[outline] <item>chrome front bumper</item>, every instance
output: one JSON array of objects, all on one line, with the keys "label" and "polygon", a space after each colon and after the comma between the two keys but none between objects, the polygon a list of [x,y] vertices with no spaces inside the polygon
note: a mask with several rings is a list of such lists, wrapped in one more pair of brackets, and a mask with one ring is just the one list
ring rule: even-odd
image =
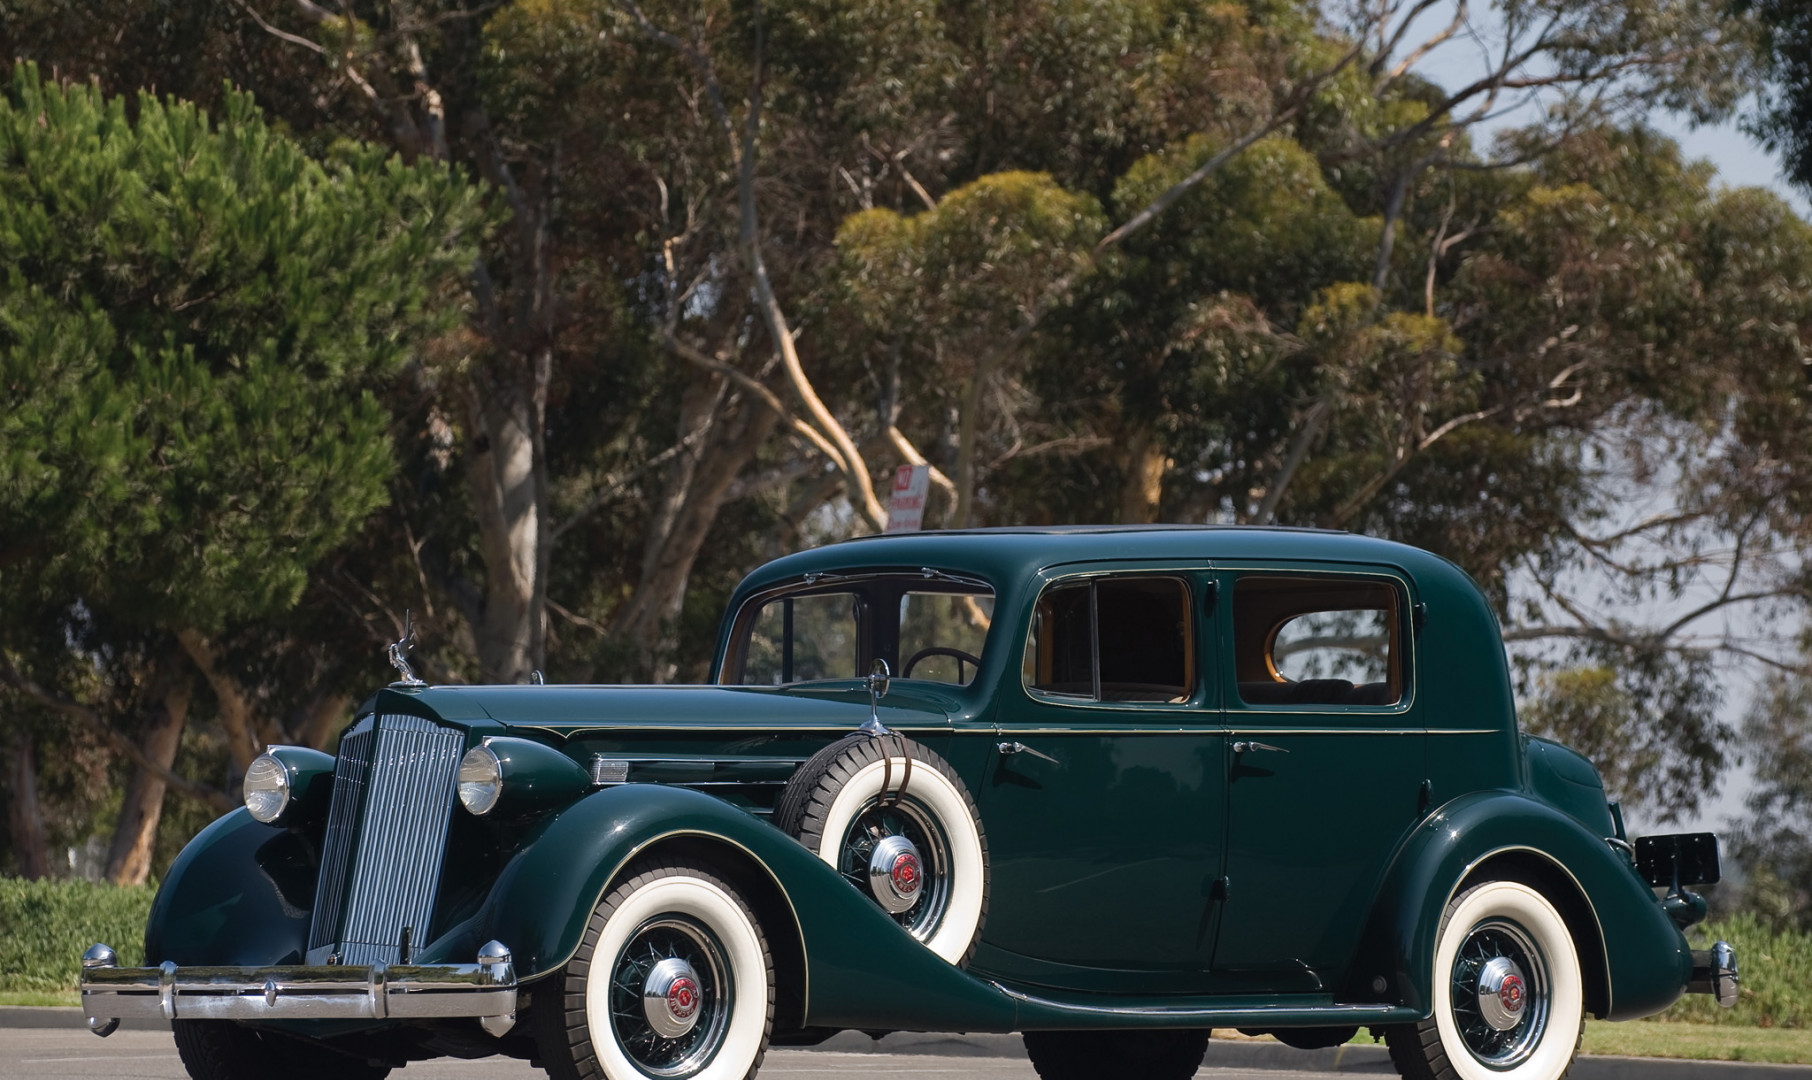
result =
[{"label": "chrome front bumper", "polygon": [[1727,942],[1718,941],[1708,950],[1696,950],[1692,951],[1693,973],[1687,992],[1714,994],[1718,1005],[1730,1009],[1737,1003],[1739,988],[1739,974],[1734,949]]},{"label": "chrome front bumper", "polygon": [[183,967],[167,962],[156,968],[120,968],[110,947],[97,943],[83,957],[82,1000],[91,1030],[105,1037],[118,1027],[121,1018],[259,1020],[476,1018],[492,1036],[503,1036],[515,1023],[517,988],[509,951],[495,940],[480,949],[476,964],[419,965],[228,967]]}]

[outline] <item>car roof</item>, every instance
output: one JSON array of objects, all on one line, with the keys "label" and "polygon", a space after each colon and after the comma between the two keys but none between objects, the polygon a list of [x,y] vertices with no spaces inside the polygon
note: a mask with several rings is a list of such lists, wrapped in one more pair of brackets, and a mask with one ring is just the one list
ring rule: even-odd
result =
[{"label": "car roof", "polygon": [[775,559],[750,574],[737,589],[737,601],[754,591],[809,573],[874,568],[961,570],[980,574],[1001,584],[1022,579],[1044,568],[1086,561],[1199,560],[1203,561],[1269,559],[1381,564],[1398,568],[1416,577],[1465,576],[1444,558],[1408,545],[1336,530],[1268,526],[1155,524],[1131,525],[1014,526],[869,535],[843,540]]}]

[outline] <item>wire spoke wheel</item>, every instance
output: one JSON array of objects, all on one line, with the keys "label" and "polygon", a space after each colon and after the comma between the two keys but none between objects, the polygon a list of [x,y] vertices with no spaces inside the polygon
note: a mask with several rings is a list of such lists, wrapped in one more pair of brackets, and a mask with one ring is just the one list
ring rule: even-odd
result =
[{"label": "wire spoke wheel", "polygon": [[904,928],[921,942],[929,940],[941,926],[950,901],[951,855],[949,838],[929,808],[910,794],[898,800],[870,799],[851,821],[844,834],[838,866],[840,873],[860,891],[882,900],[878,892],[887,886],[875,881],[871,869],[877,849],[890,837],[900,837],[910,844],[922,867],[915,900],[905,910],[888,912]]},{"label": "wire spoke wheel", "polygon": [[1547,1025],[1549,1000],[1547,968],[1538,947],[1525,930],[1509,920],[1491,919],[1474,927],[1460,947],[1452,972],[1450,990],[1455,1023],[1466,1046],[1474,1057],[1491,1068],[1506,1069],[1526,1059],[1540,1041]]},{"label": "wire spoke wheel", "polygon": [[[689,1076],[707,1065],[724,1041],[733,989],[721,946],[709,929],[695,920],[681,917],[662,917],[648,921],[633,933],[616,960],[610,983],[610,1019],[620,1045],[636,1066],[653,1076]],[[684,998],[684,1031],[665,1035],[650,1017],[650,1011],[669,1007],[676,994]],[[663,968],[684,971],[691,984],[680,983],[673,992],[664,987],[658,999],[648,996]],[[667,1030],[675,1031],[681,1024],[672,1024]]]},{"label": "wire spoke wheel", "polygon": [[1451,898],[1440,922],[1431,971],[1431,1016],[1419,1023],[1390,1026],[1385,1033],[1393,1065],[1406,1080],[1563,1080],[1576,1056],[1583,1032],[1585,986],[1578,947],[1560,910],[1539,890],[1519,880],[1498,879],[1482,881]]}]

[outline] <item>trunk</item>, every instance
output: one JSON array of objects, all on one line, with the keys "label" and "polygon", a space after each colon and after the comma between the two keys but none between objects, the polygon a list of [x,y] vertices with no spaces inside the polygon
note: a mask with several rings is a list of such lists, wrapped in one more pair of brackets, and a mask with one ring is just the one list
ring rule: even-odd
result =
[{"label": "trunk", "polygon": [[541,501],[538,497],[531,404],[521,393],[471,385],[468,389],[469,424],[473,439],[467,471],[484,557],[486,582],[481,619],[475,628],[481,681],[493,683],[519,683],[545,662],[545,600],[537,585],[541,535]]},{"label": "trunk", "polygon": [[350,721],[353,699],[347,695],[323,692],[314,697],[303,710],[294,727],[293,736],[299,744],[314,749],[325,749],[338,730]]},{"label": "trunk", "polygon": [[659,550],[645,566],[643,578],[613,629],[616,639],[638,644],[638,663],[654,682],[668,681],[673,675],[674,630],[693,568],[730,487],[774,429],[778,417],[771,410],[751,404],[743,407],[735,418],[719,421],[719,428],[688,475],[688,491],[673,515]]},{"label": "trunk", "polygon": [[[104,872],[107,880],[116,885],[143,885],[150,872],[166,786],[165,782],[141,766],[135,769],[124,794],[120,815],[111,843]],[[145,754],[167,770],[174,764],[192,693],[189,681],[165,674],[160,680],[166,689],[152,710],[141,741]]]},{"label": "trunk", "polygon": [[1135,429],[1126,439],[1119,457],[1123,478],[1119,521],[1123,524],[1150,524],[1158,521],[1164,473],[1168,460],[1153,428],[1148,425]]},{"label": "trunk", "polygon": [[28,733],[18,733],[12,745],[7,780],[9,792],[9,821],[16,874],[28,880],[42,879],[50,874],[48,842],[36,785],[34,745]]},{"label": "trunk", "polygon": [[178,641],[207,681],[216,698],[220,723],[224,730],[235,777],[241,777],[252,762],[265,748],[267,739],[256,723],[254,704],[250,697],[231,676],[220,669],[215,646],[194,629],[184,629],[177,632]]}]

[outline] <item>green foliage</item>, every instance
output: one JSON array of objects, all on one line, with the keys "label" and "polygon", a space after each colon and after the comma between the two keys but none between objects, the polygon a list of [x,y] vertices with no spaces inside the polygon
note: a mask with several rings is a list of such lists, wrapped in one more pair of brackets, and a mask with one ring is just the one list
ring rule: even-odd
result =
[{"label": "green foliage", "polygon": [[1730,851],[1746,870],[1740,904],[1744,910],[1774,928],[1812,934],[1812,681],[1802,676],[1783,676],[1770,680],[1749,711],[1743,730],[1744,756],[1754,763],[1755,781],[1746,802],[1747,815],[1734,836]]},{"label": "green foliage", "polygon": [[80,975],[80,957],[88,947],[98,942],[112,946],[124,967],[143,964],[144,931],[155,891],[152,886],[122,887],[77,880],[27,880],[0,876],[0,991],[53,991],[77,989]]},{"label": "green foliage", "polygon": [[149,611],[166,624],[218,628],[225,620],[293,605],[310,567],[384,501],[391,464],[389,418],[375,394],[428,334],[447,328],[458,309],[430,298],[471,261],[483,215],[476,190],[442,166],[403,164],[374,147],[346,144],[329,164],[317,163],[268,127],[248,96],[230,93],[217,123],[194,106],[140,95],[133,111],[89,88],[46,85],[31,65],[22,65],[0,105],[0,385],[0,552],[27,555],[94,605],[111,601]]}]

